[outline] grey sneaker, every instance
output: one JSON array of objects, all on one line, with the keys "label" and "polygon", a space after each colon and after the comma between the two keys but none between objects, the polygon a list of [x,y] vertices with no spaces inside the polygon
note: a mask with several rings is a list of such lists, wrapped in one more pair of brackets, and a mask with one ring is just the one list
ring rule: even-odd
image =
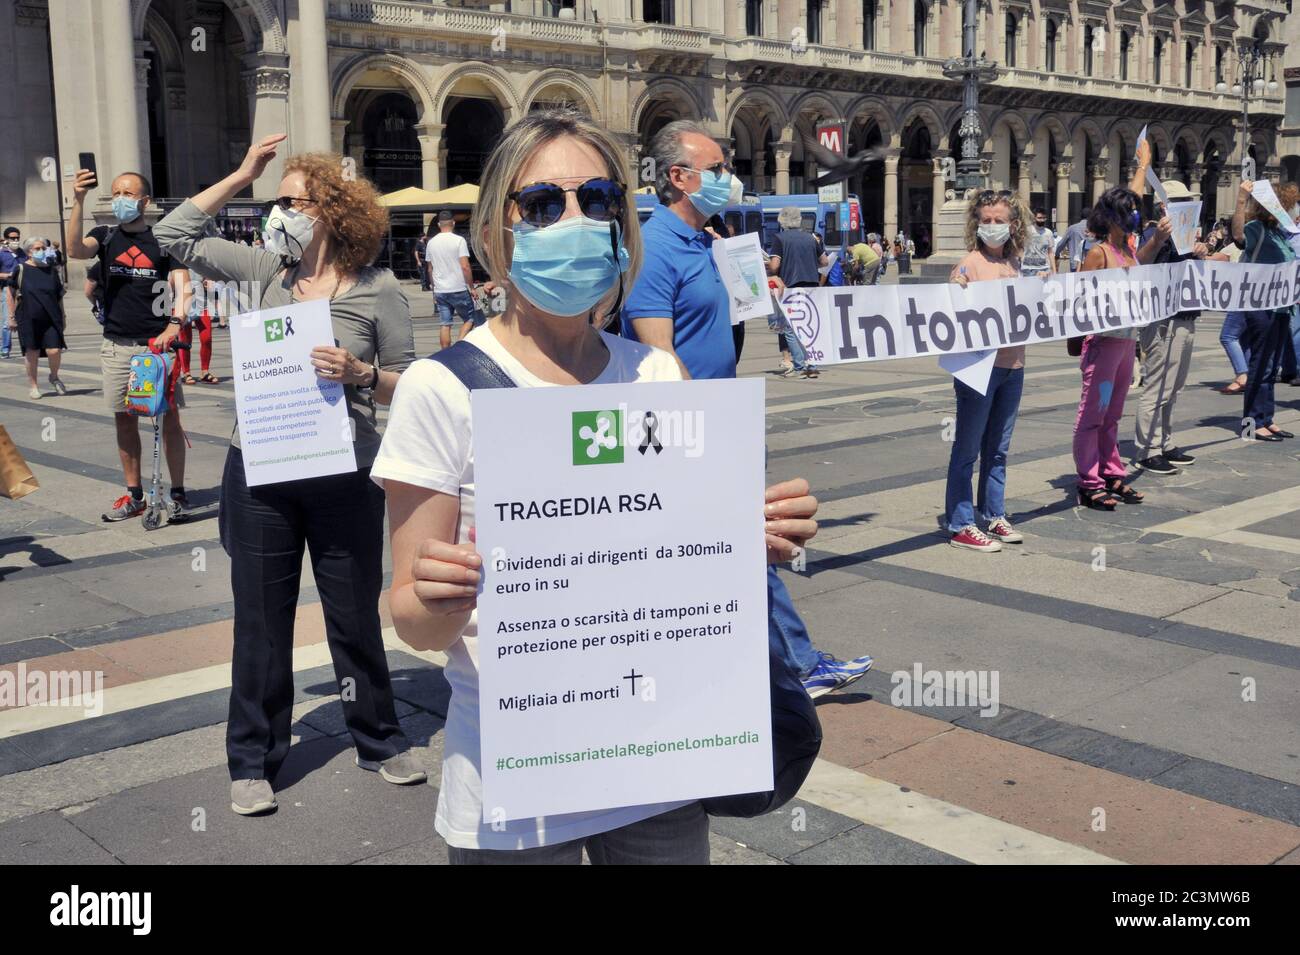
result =
[{"label": "grey sneaker", "polygon": [[409,750],[381,762],[362,759],[358,754],[355,758],[356,765],[364,770],[373,772],[377,771],[385,781],[399,785],[408,785],[425,782],[428,775],[419,765]]},{"label": "grey sneaker", "polygon": [[231,782],[231,807],[234,812],[241,815],[260,815],[276,809],[278,805],[270,783],[263,779],[242,779]]},{"label": "grey sneaker", "polygon": [[56,392],[59,396],[65,396],[67,393],[67,388],[60,378],[51,375],[49,378],[50,383],[54,388]]},{"label": "grey sneaker", "polygon": [[146,504],[143,498],[136,500],[128,493],[116,499],[111,510],[101,515],[103,522],[116,522],[129,519],[138,516],[146,510]]}]

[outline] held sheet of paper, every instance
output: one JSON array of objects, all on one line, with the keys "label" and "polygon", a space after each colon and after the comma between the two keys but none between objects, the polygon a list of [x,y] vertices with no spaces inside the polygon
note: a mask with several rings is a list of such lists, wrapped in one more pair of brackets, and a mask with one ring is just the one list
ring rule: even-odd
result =
[{"label": "held sheet of paper", "polygon": [[764,529],[764,398],[762,381],[747,379],[473,391],[472,395],[476,538],[484,572],[477,608],[484,822],[770,790],[772,778]]},{"label": "held sheet of paper", "polygon": [[335,345],[328,300],[320,299],[235,316],[230,323],[237,417],[247,485],[252,486],[356,471],[352,429],[342,384],[317,378],[309,356],[313,347]]}]

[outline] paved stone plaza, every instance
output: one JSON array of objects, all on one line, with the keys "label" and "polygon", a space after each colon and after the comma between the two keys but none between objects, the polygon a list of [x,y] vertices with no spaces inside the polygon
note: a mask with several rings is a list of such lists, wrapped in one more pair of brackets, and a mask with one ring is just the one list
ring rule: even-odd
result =
[{"label": "paved stone plaza", "polygon": [[[1136,479],[1148,502],[1106,514],[1074,507],[1071,433],[1079,390],[1079,369],[1060,343],[1029,349],[1024,399],[1012,446],[1007,511],[1027,540],[996,555],[958,551],[938,531],[949,446],[942,436],[954,406],[952,381],[928,359],[830,367],[816,382],[777,379],[775,341],[762,322],[750,322],[741,373],[766,378],[770,480],[806,475],[824,504],[806,574],[785,574],[817,645],[842,657],[874,655],[877,667],[849,689],[818,701],[827,742],[799,801],[757,821],[713,820],[716,863],[1300,863],[1300,442],[1245,443],[1234,433],[1241,402],[1213,390],[1229,376],[1217,336],[1222,314],[1201,319],[1191,381],[1176,410],[1177,443],[1200,459],[1180,476]],[[187,388],[188,488],[198,511],[191,522],[146,533],[137,521],[109,526],[98,519],[123,488],[111,426],[99,389],[98,328],[71,294],[65,396],[29,400],[19,359],[0,362],[0,418],[38,476],[42,489],[17,502],[0,499],[0,665],[9,670],[102,670],[107,691],[104,715],[88,719],[78,707],[30,706],[0,710],[0,863],[445,863],[433,826],[448,690],[435,653],[414,653],[386,630],[399,715],[431,777],[430,786],[398,788],[354,767],[308,566],[297,619],[295,746],[276,783],[280,809],[253,820],[230,813],[224,744],[231,644],[229,566],[217,540],[217,488],[233,415],[228,339],[218,330],[214,368],[223,384]],[[998,707],[891,704],[891,673],[917,669],[996,675]],[[437,348],[429,295],[407,285],[415,308],[418,355]],[[1300,388],[1280,386],[1278,424],[1300,432]],[[1135,392],[1120,430],[1130,453]]]}]

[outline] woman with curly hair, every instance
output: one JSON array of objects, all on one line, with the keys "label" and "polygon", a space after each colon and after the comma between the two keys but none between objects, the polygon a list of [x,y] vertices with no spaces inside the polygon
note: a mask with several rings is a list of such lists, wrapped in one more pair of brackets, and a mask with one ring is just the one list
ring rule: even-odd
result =
[{"label": "woman with curly hair", "polygon": [[248,487],[236,425],[223,476],[218,530],[230,560],[235,611],[232,678],[227,743],[233,810],[243,816],[269,812],[277,806],[271,784],[289,749],[293,684],[292,651],[303,551],[308,549],[324,613],[327,639],[342,692],[342,714],[356,746],[356,765],[399,785],[425,780],[398,723],[382,639],[378,603],[382,585],[384,494],[368,476],[380,443],[374,406],[390,402],[400,374],[414,359],[413,331],[408,303],[391,271],[371,267],[387,228],[387,215],[369,181],[345,177],[342,157],[317,153],[288,158],[261,249],[222,239],[209,226],[213,214],[261,175],[285,137],[277,134],[253,144],[236,172],[185,202],[153,228],[164,250],[206,277],[252,290],[240,304],[245,309],[271,308],[316,299],[328,299],[336,345],[313,348],[311,361],[320,380],[342,384],[354,433],[356,472]]},{"label": "woman with curly hair", "polygon": [[[1003,543],[1021,543],[1024,537],[1008,522],[1005,511],[1006,460],[1023,389],[1025,345],[999,348],[986,392],[982,394],[954,377],[957,406],[956,431],[949,462],[945,500],[946,525],[951,546],[985,552],[1001,551]],[[976,194],[969,205],[965,237],[969,252],[953,269],[950,280],[964,288],[971,282],[1020,277],[1022,256],[1030,233],[1030,213],[1023,199],[1012,191],[985,191]],[[980,460],[978,494],[973,497],[971,483],[976,458]],[[983,532],[976,523],[976,505],[989,530]]]}]

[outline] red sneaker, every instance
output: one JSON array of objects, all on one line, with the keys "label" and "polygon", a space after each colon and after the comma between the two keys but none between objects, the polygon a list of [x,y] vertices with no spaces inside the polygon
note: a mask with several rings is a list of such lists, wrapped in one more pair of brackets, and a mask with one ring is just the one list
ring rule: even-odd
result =
[{"label": "red sneaker", "polygon": [[1024,539],[1022,534],[1014,529],[1005,517],[998,517],[988,523],[987,535],[1004,543],[1021,543]]},{"label": "red sneaker", "polygon": [[989,537],[976,526],[972,524],[964,527],[950,538],[950,544],[955,547],[987,552],[999,552],[1002,548],[1002,543]]}]

